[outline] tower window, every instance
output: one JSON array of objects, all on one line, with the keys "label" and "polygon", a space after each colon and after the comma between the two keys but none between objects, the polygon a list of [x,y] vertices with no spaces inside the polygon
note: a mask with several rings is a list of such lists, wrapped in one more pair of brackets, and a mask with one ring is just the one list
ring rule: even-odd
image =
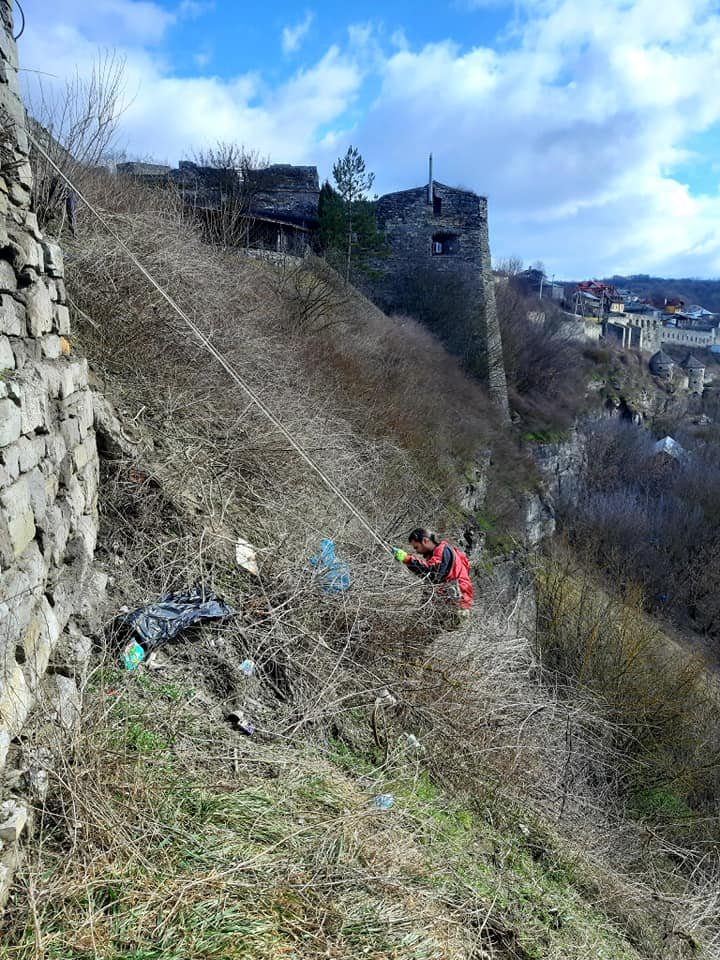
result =
[{"label": "tower window", "polygon": [[435,233],[432,237],[431,249],[433,256],[454,255],[457,251],[458,236],[454,234],[442,233]]},{"label": "tower window", "polygon": [[433,199],[433,212],[434,216],[440,216],[442,212],[442,202],[441,198],[434,194]]}]

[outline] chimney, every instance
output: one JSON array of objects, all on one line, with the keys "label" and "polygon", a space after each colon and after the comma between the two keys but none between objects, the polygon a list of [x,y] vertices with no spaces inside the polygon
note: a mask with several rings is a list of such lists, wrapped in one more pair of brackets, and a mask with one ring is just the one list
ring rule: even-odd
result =
[{"label": "chimney", "polygon": [[433,163],[432,152],[429,156],[429,174],[428,187],[427,202],[432,205],[434,200],[433,173]]}]

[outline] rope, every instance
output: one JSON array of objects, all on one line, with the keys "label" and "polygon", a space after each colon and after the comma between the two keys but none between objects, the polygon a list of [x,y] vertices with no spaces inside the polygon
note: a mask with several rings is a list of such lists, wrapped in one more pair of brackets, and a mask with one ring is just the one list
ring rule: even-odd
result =
[{"label": "rope", "polygon": [[284,425],[245,381],[232,365],[143,265],[94,206],[71,181],[33,136],[28,132],[28,138],[37,150],[50,164],[67,185],[86,206],[107,232],[127,255],[131,261],[188,327],[200,343],[218,362],[232,379],[285,438],[303,460],[320,478],[326,486],[337,498],[356,518],[370,535],[385,552],[392,554],[392,550],[369,523],[364,516],[295,439]]},{"label": "rope", "polygon": [[23,34],[25,29],[26,23],[25,14],[19,0],[15,0],[17,6],[21,15],[22,21],[22,25],[20,31],[13,38],[14,41],[17,42]]}]

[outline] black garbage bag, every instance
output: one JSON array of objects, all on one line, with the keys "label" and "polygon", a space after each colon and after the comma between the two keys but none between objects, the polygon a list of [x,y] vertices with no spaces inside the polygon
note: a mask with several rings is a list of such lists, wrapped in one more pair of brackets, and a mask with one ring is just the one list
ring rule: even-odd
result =
[{"label": "black garbage bag", "polygon": [[162,647],[190,627],[204,621],[216,621],[226,619],[235,615],[235,611],[211,591],[199,587],[195,587],[187,591],[178,591],[164,595],[153,603],[117,617],[115,623],[125,633],[129,633],[143,648],[146,655]]}]

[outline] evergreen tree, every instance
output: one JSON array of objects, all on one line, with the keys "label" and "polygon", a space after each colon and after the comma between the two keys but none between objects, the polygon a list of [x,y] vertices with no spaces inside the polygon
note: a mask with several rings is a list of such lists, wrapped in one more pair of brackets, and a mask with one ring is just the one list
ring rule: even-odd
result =
[{"label": "evergreen tree", "polygon": [[338,159],[333,166],[333,177],[343,206],[345,239],[345,281],[349,283],[353,248],[357,243],[356,229],[359,202],[366,200],[365,193],[370,190],[374,182],[374,174],[367,171],[364,160],[356,147],[349,146],[344,157]]},{"label": "evergreen tree", "polygon": [[377,227],[374,201],[363,199],[354,201],[351,212],[351,244],[350,248],[351,266],[348,274],[348,218],[346,206],[340,194],[327,180],[321,187],[319,202],[319,241],[322,254],[329,263],[346,274],[346,279],[356,270],[367,274],[371,273],[370,259],[382,255],[385,240]]}]

